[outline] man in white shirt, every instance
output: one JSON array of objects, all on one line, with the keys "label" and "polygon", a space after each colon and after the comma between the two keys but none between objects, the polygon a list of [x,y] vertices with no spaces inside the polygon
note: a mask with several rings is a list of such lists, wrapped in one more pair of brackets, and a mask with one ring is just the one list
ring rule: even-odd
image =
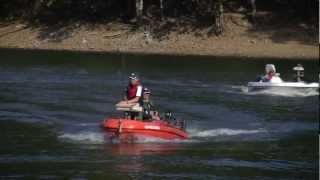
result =
[{"label": "man in white shirt", "polygon": [[126,110],[130,109],[134,111],[138,111],[139,113],[140,109],[142,109],[139,104],[140,100],[141,100],[143,87],[137,75],[133,73],[129,76],[129,84],[126,89],[126,93],[124,97],[124,100],[120,101],[117,105],[116,103],[117,110]]}]

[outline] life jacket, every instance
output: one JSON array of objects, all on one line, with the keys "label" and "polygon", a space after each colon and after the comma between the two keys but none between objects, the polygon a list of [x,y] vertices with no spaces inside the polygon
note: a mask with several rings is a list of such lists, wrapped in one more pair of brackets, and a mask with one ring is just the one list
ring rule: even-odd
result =
[{"label": "life jacket", "polygon": [[269,73],[266,78],[268,81],[272,81],[270,80],[272,79],[274,75],[270,73]]},{"label": "life jacket", "polygon": [[129,84],[127,88],[127,99],[130,100],[136,97],[137,89],[138,91],[138,86],[141,86],[141,83],[139,82],[135,85]]},{"label": "life jacket", "polygon": [[274,74],[270,74],[272,73],[268,74],[267,74],[264,79],[263,82],[279,83],[283,82],[282,81],[282,79],[276,75]]}]

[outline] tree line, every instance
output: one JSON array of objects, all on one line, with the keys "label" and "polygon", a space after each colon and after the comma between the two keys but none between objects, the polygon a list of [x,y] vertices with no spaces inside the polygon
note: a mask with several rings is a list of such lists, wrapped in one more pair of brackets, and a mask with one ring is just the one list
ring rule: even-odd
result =
[{"label": "tree line", "polygon": [[254,19],[258,10],[268,10],[274,12],[282,11],[284,13],[289,13],[295,16],[306,19],[317,19],[319,8],[319,0],[1,0],[0,9],[0,18],[7,20],[22,19],[30,21],[49,22],[51,21],[76,19],[88,21],[100,21],[118,19],[122,19],[124,22],[135,19],[138,24],[144,16],[153,17],[155,21],[160,21],[168,17],[177,18],[186,16],[195,18],[202,17],[208,21],[211,21],[213,25],[217,27],[218,31],[222,31],[223,23],[223,16],[225,11],[234,11],[241,7],[245,8],[250,18]]}]

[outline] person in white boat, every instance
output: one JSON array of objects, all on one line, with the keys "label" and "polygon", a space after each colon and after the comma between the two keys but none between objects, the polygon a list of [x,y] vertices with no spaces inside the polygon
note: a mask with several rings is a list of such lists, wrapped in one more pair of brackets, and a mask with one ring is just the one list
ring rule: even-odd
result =
[{"label": "person in white boat", "polygon": [[257,81],[260,82],[264,82],[277,83],[281,83],[283,82],[281,78],[278,76],[280,76],[279,73],[276,73],[276,69],[274,64],[267,64],[265,67],[266,74],[263,76],[258,78]]}]

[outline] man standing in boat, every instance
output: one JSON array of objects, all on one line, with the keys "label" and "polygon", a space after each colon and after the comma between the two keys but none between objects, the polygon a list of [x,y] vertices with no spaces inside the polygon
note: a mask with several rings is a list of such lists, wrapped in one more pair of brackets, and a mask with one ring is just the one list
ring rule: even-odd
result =
[{"label": "man standing in boat", "polygon": [[117,110],[124,111],[136,112],[140,112],[142,111],[142,107],[140,106],[140,102],[142,95],[143,87],[138,77],[135,73],[131,73],[131,74],[129,77],[129,84],[126,89],[124,99],[117,104],[116,105]]}]

